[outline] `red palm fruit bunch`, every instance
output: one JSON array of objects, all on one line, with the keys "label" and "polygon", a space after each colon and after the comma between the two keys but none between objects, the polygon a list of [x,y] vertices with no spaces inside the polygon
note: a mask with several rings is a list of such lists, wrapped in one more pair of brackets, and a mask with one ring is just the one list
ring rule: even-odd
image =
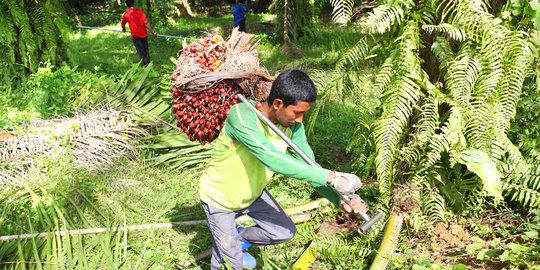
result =
[{"label": "red palm fruit bunch", "polygon": [[[190,69],[183,68],[184,71],[191,73],[195,72],[198,74],[205,73],[216,70],[221,64],[224,57],[225,50],[226,50],[224,41],[220,36],[214,35],[209,35],[205,38],[199,39],[189,45],[181,51],[184,66],[189,65]],[[175,72],[170,79],[173,81],[177,81],[178,76],[188,77],[195,74],[178,74]]]},{"label": "red palm fruit bunch", "polygon": [[181,128],[189,137],[192,141],[197,140],[203,145],[207,142],[212,142],[219,134],[223,126],[226,117],[232,105],[237,103],[236,95],[239,93],[239,88],[235,83],[228,81],[221,81],[212,88],[196,92],[186,92],[179,88],[173,88],[173,108],[174,114],[177,120],[177,126]]},{"label": "red palm fruit bunch", "polygon": [[[257,90],[269,88],[255,87],[260,85],[267,86],[268,77],[266,69],[260,67],[255,46],[251,43],[256,36],[242,32],[234,31],[226,40],[216,34],[208,34],[204,37],[195,41],[183,49],[179,51],[175,70],[171,78],[173,85],[171,89],[173,96],[173,111],[177,121],[177,126],[183,130],[189,137],[193,141],[197,140],[203,145],[214,140],[220,133],[229,110],[231,106],[237,103],[236,95],[241,92],[247,96],[263,97],[266,92]],[[253,95],[259,92],[263,94]]]}]

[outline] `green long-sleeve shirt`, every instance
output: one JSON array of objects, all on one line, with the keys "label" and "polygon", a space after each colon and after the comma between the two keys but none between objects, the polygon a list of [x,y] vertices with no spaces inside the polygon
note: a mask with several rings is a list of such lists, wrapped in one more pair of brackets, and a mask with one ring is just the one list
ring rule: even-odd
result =
[{"label": "green long-sleeve shirt", "polygon": [[[246,104],[237,104],[231,108],[221,133],[215,141],[215,146],[207,168],[201,177],[199,184],[199,193],[202,201],[217,208],[225,210],[238,210],[248,207],[260,196],[274,172],[309,182],[315,189],[332,202],[337,204],[339,197],[326,183],[330,171],[319,167],[313,167],[304,162],[299,155],[289,148],[285,142],[250,110]],[[311,158],[314,159],[314,155],[306,140],[303,123],[298,123],[288,128],[277,125],[281,130]]]}]

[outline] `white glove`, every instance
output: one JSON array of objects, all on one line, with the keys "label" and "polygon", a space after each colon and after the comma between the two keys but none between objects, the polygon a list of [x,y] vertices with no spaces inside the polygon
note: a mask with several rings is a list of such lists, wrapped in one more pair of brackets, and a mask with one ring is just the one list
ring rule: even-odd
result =
[{"label": "white glove", "polygon": [[334,178],[330,184],[336,191],[344,195],[354,194],[362,185],[360,178],[353,174],[344,173],[338,172],[334,172]]}]

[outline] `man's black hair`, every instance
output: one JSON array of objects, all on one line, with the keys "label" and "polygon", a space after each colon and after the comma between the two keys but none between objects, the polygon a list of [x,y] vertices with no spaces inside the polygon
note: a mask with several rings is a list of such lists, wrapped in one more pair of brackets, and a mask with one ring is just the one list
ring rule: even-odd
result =
[{"label": "man's black hair", "polygon": [[129,7],[133,7],[134,6],[134,2],[136,1],[132,0],[126,0],[126,6]]},{"label": "man's black hair", "polygon": [[300,101],[312,102],[316,101],[317,95],[317,91],[313,81],[309,78],[307,74],[300,70],[296,69],[288,69],[279,74],[273,83],[267,100],[268,104],[272,104],[276,98],[283,100],[285,107],[292,105],[296,105]]}]

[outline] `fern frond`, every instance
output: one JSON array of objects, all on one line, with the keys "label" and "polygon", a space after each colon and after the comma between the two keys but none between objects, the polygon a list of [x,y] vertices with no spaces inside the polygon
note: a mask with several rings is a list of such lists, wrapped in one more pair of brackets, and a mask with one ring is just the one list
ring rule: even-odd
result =
[{"label": "fern frond", "polygon": [[446,221],[446,212],[447,212],[444,199],[440,193],[431,191],[427,193],[425,197],[427,198],[425,202],[422,203],[422,208],[425,214],[429,217],[430,222]]},{"label": "fern frond", "polygon": [[418,125],[416,126],[417,132],[413,135],[414,139],[412,140],[404,147],[399,151],[399,159],[411,165],[419,161],[421,152],[422,150],[431,139],[435,132],[439,124],[438,102],[434,97],[429,97],[423,100],[423,104],[421,108],[420,119]]},{"label": "fern frond", "polygon": [[455,58],[455,55],[450,46],[450,43],[445,39],[441,37],[437,37],[436,41],[432,45],[431,50],[437,58],[440,64],[439,67],[442,71],[446,71],[449,62]]},{"label": "fern frond", "polygon": [[434,135],[428,146],[429,151],[426,156],[426,160],[420,164],[422,167],[427,168],[434,166],[436,162],[440,159],[442,153],[450,150],[450,147],[455,150],[463,150],[466,146],[466,142],[462,132],[464,123],[463,114],[463,109],[459,107],[455,106],[450,108],[450,115],[448,119],[444,124],[439,133]]},{"label": "fern frond", "polygon": [[399,50],[394,50],[388,58],[386,58],[384,62],[375,76],[373,87],[373,91],[376,96],[381,96],[385,91],[388,87],[396,71],[394,68],[397,62],[398,62],[397,58],[399,54]]},{"label": "fern frond", "polygon": [[351,19],[354,4],[355,0],[331,0],[331,4],[333,8],[332,15],[332,17],[333,21],[339,24],[346,24]]},{"label": "fern frond", "polygon": [[316,242],[315,249],[320,252],[322,258],[329,259],[333,263],[342,263],[346,260],[354,261],[355,258],[368,256],[371,252],[371,250],[363,247],[361,245],[355,244],[350,243],[346,240],[341,239],[337,237],[329,237],[324,236],[316,238]]},{"label": "fern frond", "polygon": [[480,60],[477,56],[473,54],[471,50],[467,46],[457,55],[456,60],[449,62],[448,71],[446,78],[447,85],[453,98],[461,105],[464,106],[468,104],[475,84],[478,77]]},{"label": "fern frond", "polygon": [[516,110],[515,109],[521,93],[523,83],[527,73],[530,63],[530,57],[531,53],[528,45],[523,41],[516,44],[512,44],[511,51],[503,58],[505,62],[503,79],[498,83],[496,96],[497,100],[496,109],[498,113],[498,119],[497,128],[505,133],[508,132],[510,125],[510,121],[514,118]]},{"label": "fern frond", "polygon": [[508,159],[511,163],[518,164],[524,164],[525,160],[523,156],[519,150],[508,138],[506,134],[501,131],[495,131],[493,136],[494,138],[493,143],[497,142],[498,146],[499,146],[503,149],[504,153],[508,155]]},{"label": "fern frond", "polygon": [[411,24],[407,26],[402,38],[400,57],[399,69],[396,73],[397,80],[391,83],[395,88],[386,99],[384,103],[384,112],[380,119],[374,124],[375,129],[373,134],[375,138],[377,152],[376,161],[381,194],[387,197],[390,193],[392,174],[392,167],[395,159],[394,152],[402,134],[408,123],[412,110],[413,105],[418,101],[420,93],[420,88],[417,82],[422,79],[420,63],[416,53],[420,44],[417,27]]},{"label": "fern frond", "polygon": [[367,55],[369,51],[369,47],[367,43],[366,37],[362,37],[355,45],[346,52],[341,61],[339,61],[337,67],[336,65],[336,70],[342,70],[343,66],[343,64],[347,64],[352,66],[356,68],[356,67],[360,66],[360,64],[364,59]]},{"label": "fern frond", "polygon": [[515,164],[503,164],[502,169],[506,177],[503,182],[503,188],[504,194],[509,196],[513,200],[520,203],[525,207],[529,207],[533,208],[540,205],[540,162],[537,161],[525,164],[521,168]]},{"label": "fern frond", "polygon": [[453,25],[445,23],[442,23],[438,25],[423,25],[422,28],[425,31],[431,34],[434,32],[446,33],[451,38],[457,41],[463,41],[466,39],[466,35],[458,28]]},{"label": "fern frond", "polygon": [[404,213],[404,218],[407,222],[409,226],[408,225],[408,229],[411,229],[413,233],[416,233],[426,231],[427,228],[433,227],[434,222],[435,223],[434,219],[430,219],[430,218],[419,211],[409,211],[411,212]]},{"label": "fern frond", "polygon": [[439,0],[420,0],[419,3],[420,3],[419,8],[421,10],[422,18],[420,21],[422,25],[433,24],[434,21],[437,13],[436,11],[438,3]]},{"label": "fern frond", "polygon": [[360,22],[360,28],[363,33],[375,33],[382,34],[388,31],[395,23],[400,24],[403,19],[404,13],[408,11],[404,10],[402,6],[398,5],[383,5],[374,9],[372,13],[371,11],[366,18]]}]

